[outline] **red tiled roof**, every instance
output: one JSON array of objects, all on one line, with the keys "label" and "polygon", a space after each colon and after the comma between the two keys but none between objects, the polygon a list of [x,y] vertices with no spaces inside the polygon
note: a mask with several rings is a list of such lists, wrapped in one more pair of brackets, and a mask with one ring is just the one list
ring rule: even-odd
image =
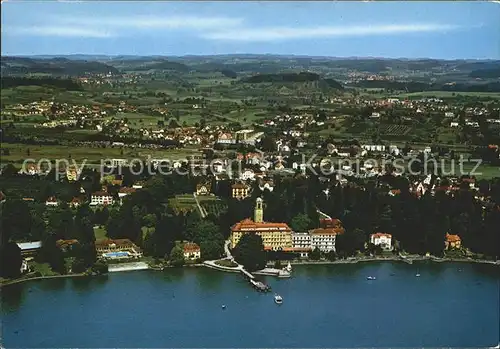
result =
[{"label": "red tiled roof", "polygon": [[385,237],[392,238],[392,235],[387,233],[382,233],[378,232],[378,233],[371,234],[371,237],[377,238],[385,236]]},{"label": "red tiled roof", "polygon": [[310,248],[296,247],[288,248],[290,247],[286,247],[282,249],[284,250],[282,251],[287,252],[310,252],[313,250]]},{"label": "red tiled roof", "polygon": [[454,242],[458,242],[462,240],[461,239],[458,235],[452,235],[447,233],[446,236],[446,241],[450,243]]},{"label": "red tiled roof", "polygon": [[114,239],[116,240],[110,239],[104,239],[102,240],[96,241],[95,244],[97,246],[110,246],[108,245],[114,244],[118,247],[128,245],[134,245],[131,240],[127,239]]},{"label": "red tiled roof", "polygon": [[255,231],[273,229],[278,229],[282,231],[291,231],[290,227],[285,223],[273,223],[267,222],[257,223],[252,220],[248,218],[235,224],[232,228],[232,232],[239,231]]},{"label": "red tiled roof", "polygon": [[334,219],[327,218],[325,219],[320,219],[320,227],[325,228],[339,227],[342,226],[342,222],[338,219],[334,218]]},{"label": "red tiled roof", "polygon": [[333,227],[329,228],[319,228],[311,230],[308,232],[312,235],[337,235],[342,234],[345,232],[344,228],[340,227]]},{"label": "red tiled roof", "polygon": [[127,193],[132,193],[136,192],[136,189],[134,188],[126,187],[122,187],[121,189],[120,187],[119,193],[124,193],[129,194]]},{"label": "red tiled roof", "polygon": [[92,193],[92,196],[113,196],[108,193],[109,192],[102,191],[99,191]]},{"label": "red tiled roof", "polygon": [[195,243],[191,242],[186,242],[183,247],[184,253],[200,252],[200,247]]},{"label": "red tiled roof", "polygon": [[240,183],[236,183],[232,185],[232,189],[248,189],[248,186],[246,184]]},{"label": "red tiled roof", "polygon": [[65,245],[69,245],[78,244],[79,242],[78,240],[74,239],[66,240],[60,239],[56,241],[56,245],[57,247],[61,247]]}]

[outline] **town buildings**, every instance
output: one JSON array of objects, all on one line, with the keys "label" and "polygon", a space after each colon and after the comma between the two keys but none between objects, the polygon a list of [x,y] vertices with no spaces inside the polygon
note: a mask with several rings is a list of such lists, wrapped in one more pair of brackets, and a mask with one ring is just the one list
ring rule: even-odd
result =
[{"label": "town buildings", "polygon": [[257,198],[254,213],[254,220],[249,219],[249,218],[235,224],[232,228],[230,237],[232,248],[234,248],[244,234],[256,234],[262,237],[264,248],[267,250],[273,250],[275,251],[288,249],[292,249],[292,229],[285,223],[272,223],[264,222],[263,217],[263,201],[261,198]]}]

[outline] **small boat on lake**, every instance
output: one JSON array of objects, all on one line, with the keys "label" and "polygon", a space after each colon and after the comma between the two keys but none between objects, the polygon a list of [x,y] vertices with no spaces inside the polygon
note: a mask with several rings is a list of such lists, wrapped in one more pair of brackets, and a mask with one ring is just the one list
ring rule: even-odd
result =
[{"label": "small boat on lake", "polygon": [[283,300],[281,296],[277,294],[275,294],[274,299],[275,303],[278,304],[282,304],[283,302]]},{"label": "small boat on lake", "polygon": [[419,277],[421,276],[420,273],[418,273],[414,276]]},{"label": "small boat on lake", "polygon": [[376,280],[376,277],[372,276],[368,276],[367,279],[368,280]]}]

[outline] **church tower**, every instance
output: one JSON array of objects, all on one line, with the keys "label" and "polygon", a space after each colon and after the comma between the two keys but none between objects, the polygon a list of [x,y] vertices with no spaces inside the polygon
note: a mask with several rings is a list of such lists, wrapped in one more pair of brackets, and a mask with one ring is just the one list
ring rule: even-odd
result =
[{"label": "church tower", "polygon": [[260,197],[256,199],[256,204],[254,212],[254,221],[257,223],[262,223],[263,221],[263,201]]}]

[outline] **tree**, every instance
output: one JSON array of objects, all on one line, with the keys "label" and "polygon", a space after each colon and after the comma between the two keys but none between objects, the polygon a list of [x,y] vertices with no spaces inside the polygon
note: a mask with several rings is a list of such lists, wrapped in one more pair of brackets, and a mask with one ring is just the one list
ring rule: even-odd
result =
[{"label": "tree", "polygon": [[265,136],[261,139],[260,144],[260,148],[264,151],[269,152],[273,152],[277,150],[277,146],[276,142],[274,138],[270,136]]},{"label": "tree", "polygon": [[262,239],[259,235],[255,234],[244,234],[241,238],[233,251],[233,255],[236,261],[244,266],[245,269],[250,272],[263,269],[266,264],[266,256],[263,244]]},{"label": "tree", "polygon": [[179,243],[177,245],[173,247],[170,253],[170,263],[174,266],[179,267],[184,265],[185,261],[184,256],[184,252],[182,247]]},{"label": "tree", "polygon": [[19,246],[13,242],[5,244],[2,243],[0,250],[0,276],[3,278],[17,278],[20,274],[20,269],[22,262],[21,252]]},{"label": "tree", "polygon": [[326,258],[330,261],[335,261],[337,257],[335,251],[332,250],[330,251],[326,254]]},{"label": "tree", "polygon": [[321,256],[321,254],[320,250],[316,247],[309,255],[309,259],[314,260],[320,260]]},{"label": "tree", "polygon": [[206,241],[202,241],[200,244],[200,248],[201,258],[204,260],[210,260],[219,259],[223,253],[224,252],[223,247],[223,245],[218,241],[212,240],[208,240]]},{"label": "tree", "polygon": [[292,229],[296,232],[306,232],[310,226],[311,224],[311,219],[305,214],[297,214],[292,220],[290,224]]}]

